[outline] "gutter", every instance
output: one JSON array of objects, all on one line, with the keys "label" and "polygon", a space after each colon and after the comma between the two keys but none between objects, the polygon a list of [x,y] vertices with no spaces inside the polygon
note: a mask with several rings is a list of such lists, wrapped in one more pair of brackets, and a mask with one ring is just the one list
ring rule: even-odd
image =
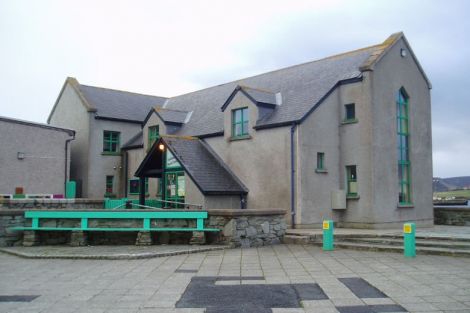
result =
[{"label": "gutter", "polygon": [[65,159],[64,170],[65,168],[64,175],[64,197],[66,196],[66,192],[67,178],[67,172],[68,154],[68,150],[69,142],[70,142],[75,139],[75,132],[70,138],[66,139],[65,144]]},{"label": "gutter", "polygon": [[296,213],[295,200],[295,192],[296,188],[295,183],[295,177],[296,173],[295,164],[295,158],[294,139],[294,135],[297,127],[297,123],[293,123],[290,130],[291,152],[290,150],[291,158],[291,226],[294,230],[295,228],[295,217]]}]

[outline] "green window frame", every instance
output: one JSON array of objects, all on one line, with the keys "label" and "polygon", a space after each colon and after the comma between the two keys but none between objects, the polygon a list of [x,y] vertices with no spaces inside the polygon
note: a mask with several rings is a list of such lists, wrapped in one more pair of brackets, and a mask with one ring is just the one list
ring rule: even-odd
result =
[{"label": "green window frame", "polygon": [[148,148],[152,147],[152,146],[159,138],[159,125],[155,125],[157,126],[150,126],[148,129]]},{"label": "green window frame", "polygon": [[323,152],[318,152],[317,155],[317,168],[315,169],[319,170],[323,170],[325,169],[324,164],[325,153]]},{"label": "green window frame", "polygon": [[[138,195],[140,192],[140,187],[139,178],[133,178],[128,180],[128,194],[131,195]],[[146,176],[145,181],[145,194],[148,194],[148,179]]]},{"label": "green window frame", "polygon": [[355,103],[349,103],[351,104],[347,104],[343,107],[345,107],[345,114],[344,121],[347,122],[356,121],[355,107]]},{"label": "green window frame", "polygon": [[349,165],[351,166],[346,166],[347,188],[347,196],[350,196],[355,197],[358,195],[357,184],[357,170],[356,165]]},{"label": "green window frame", "polygon": [[408,205],[412,203],[411,184],[411,173],[410,150],[409,118],[409,98],[405,90],[402,87],[398,92],[396,101],[397,115],[397,141],[398,163],[398,189],[399,187],[398,201],[400,205]]},{"label": "green window frame", "polygon": [[106,176],[105,194],[113,194],[114,176],[110,175]]},{"label": "green window frame", "polygon": [[249,112],[247,107],[243,108],[237,109],[232,110],[232,137],[240,137],[249,135],[248,130],[248,126],[249,118],[248,114]]},{"label": "green window frame", "polygon": [[118,153],[120,150],[120,132],[113,131],[109,131],[105,130],[103,133],[103,152],[106,153]]}]

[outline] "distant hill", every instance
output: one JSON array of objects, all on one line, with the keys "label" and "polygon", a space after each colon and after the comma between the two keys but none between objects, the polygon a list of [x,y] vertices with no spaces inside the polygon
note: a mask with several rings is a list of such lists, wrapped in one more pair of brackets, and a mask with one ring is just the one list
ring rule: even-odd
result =
[{"label": "distant hill", "polygon": [[437,177],[433,178],[433,191],[436,192],[442,192],[455,190],[460,189],[470,189],[470,176],[461,176],[461,177],[439,178]]}]

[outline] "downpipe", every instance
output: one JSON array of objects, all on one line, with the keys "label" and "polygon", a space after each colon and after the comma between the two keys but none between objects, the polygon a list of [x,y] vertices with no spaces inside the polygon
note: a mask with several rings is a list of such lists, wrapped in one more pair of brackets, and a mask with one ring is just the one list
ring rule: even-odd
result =
[{"label": "downpipe", "polygon": [[294,140],[294,136],[297,126],[297,124],[293,123],[290,132],[290,136],[291,146],[290,144],[291,152],[290,150],[291,158],[291,226],[294,230],[295,228],[295,217],[296,213],[295,200],[295,177],[296,173],[295,164],[295,155]]},{"label": "downpipe", "polygon": [[67,178],[67,173],[68,165],[67,167],[68,159],[68,151],[69,143],[76,138],[74,133],[71,138],[66,139],[65,144],[65,156],[64,175],[64,198],[66,194]]}]

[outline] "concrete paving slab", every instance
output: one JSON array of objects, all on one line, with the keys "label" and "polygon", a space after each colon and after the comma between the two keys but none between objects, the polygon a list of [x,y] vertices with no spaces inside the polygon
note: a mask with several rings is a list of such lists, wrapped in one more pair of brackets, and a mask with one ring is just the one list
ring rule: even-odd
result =
[{"label": "concrete paving slab", "polygon": [[[0,295],[40,295],[31,302],[0,302],[0,312],[10,313],[29,312],[89,312],[167,312],[178,313],[203,312],[207,309],[223,312],[243,308],[244,312],[304,312],[341,312],[342,307],[358,307],[375,312],[390,312],[400,306],[409,312],[470,312],[470,259],[441,256],[419,256],[414,259],[406,259],[401,254],[340,250],[325,253],[319,247],[296,245],[281,245],[277,246],[244,249],[231,249],[146,259],[115,260],[57,259],[26,259],[0,253]],[[231,282],[223,277],[228,272],[236,272],[235,282],[250,281],[250,284],[239,284],[235,286],[218,286],[214,283],[206,284],[206,288],[241,288],[237,293],[223,291],[231,295],[230,300],[219,301],[226,306],[176,307],[185,296],[194,278],[205,279],[203,275],[211,276],[210,281]],[[342,278],[360,278],[384,294],[386,298],[361,298],[353,292],[342,282]],[[300,279],[299,273],[303,273],[306,286],[317,285],[327,297],[322,300],[307,300],[314,292],[303,286],[296,289],[292,280]],[[250,280],[243,275],[242,268],[249,272],[260,272],[256,276],[259,280]],[[276,301],[267,298],[268,293],[291,307],[274,306]],[[272,293],[283,285],[290,292]],[[346,275],[339,273],[342,269],[353,272]],[[251,301],[255,296],[264,300],[259,302]],[[190,270],[198,272],[180,272],[181,268]],[[348,297],[338,299],[342,293]]]}]

